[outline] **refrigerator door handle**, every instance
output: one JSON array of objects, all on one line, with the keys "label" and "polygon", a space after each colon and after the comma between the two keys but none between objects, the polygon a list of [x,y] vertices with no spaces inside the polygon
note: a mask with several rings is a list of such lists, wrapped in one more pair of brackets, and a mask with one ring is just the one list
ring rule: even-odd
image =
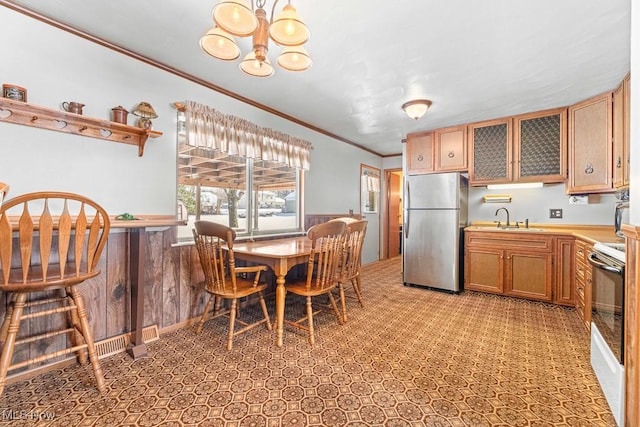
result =
[{"label": "refrigerator door handle", "polygon": [[408,181],[407,180],[406,187],[406,208],[405,210],[406,214],[404,215],[405,219],[403,226],[403,227],[405,238],[408,238],[409,230],[411,206],[410,189],[410,185]]}]

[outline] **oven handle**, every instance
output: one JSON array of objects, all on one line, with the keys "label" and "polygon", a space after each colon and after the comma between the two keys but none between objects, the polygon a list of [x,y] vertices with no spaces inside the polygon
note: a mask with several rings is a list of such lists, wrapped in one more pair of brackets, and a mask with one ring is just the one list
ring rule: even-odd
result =
[{"label": "oven handle", "polygon": [[590,252],[589,257],[589,262],[596,267],[604,270],[610,272],[617,274],[621,276],[623,275],[623,270],[609,265],[601,262],[597,260],[597,256],[594,252]]}]

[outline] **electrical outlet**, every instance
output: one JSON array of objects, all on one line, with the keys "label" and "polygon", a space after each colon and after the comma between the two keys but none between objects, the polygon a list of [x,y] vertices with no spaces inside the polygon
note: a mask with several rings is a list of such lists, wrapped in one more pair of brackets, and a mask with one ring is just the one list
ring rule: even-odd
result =
[{"label": "electrical outlet", "polygon": [[561,209],[550,209],[549,212],[549,218],[551,218],[558,219],[563,217],[563,210]]}]

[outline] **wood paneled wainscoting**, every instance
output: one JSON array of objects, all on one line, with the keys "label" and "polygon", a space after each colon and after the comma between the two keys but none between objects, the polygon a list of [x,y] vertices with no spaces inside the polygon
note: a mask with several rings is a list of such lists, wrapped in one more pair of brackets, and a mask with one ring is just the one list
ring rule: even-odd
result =
[{"label": "wood paneled wainscoting", "polygon": [[639,260],[640,252],[640,226],[623,225],[622,229],[626,238],[626,264],[625,287],[625,354],[624,358],[625,372],[625,426],[631,427],[640,426],[640,264]]},{"label": "wood paneled wainscoting", "polygon": [[[181,326],[201,315],[207,296],[202,284],[204,279],[195,246],[171,246],[176,242],[177,227],[171,227],[147,229],[144,233],[146,248],[144,259],[145,288],[143,327],[154,325],[161,329],[169,329]],[[123,229],[113,228],[100,261],[101,274],[87,281],[79,287],[84,297],[89,319],[96,343],[131,332],[131,281],[129,275],[128,233]],[[64,347],[67,336],[59,336],[33,343],[17,346],[14,355],[14,361],[23,361]],[[43,323],[41,318],[31,319],[21,327],[21,336],[28,336],[54,329],[52,325]],[[49,369],[52,364],[51,360],[47,366],[34,365],[10,372],[13,380],[24,378],[35,372]],[[5,294],[0,292],[0,316],[4,317],[8,302]],[[54,364],[74,363],[75,357],[56,359]],[[45,291],[37,297],[46,296]],[[60,316],[60,324],[65,319]]]}]

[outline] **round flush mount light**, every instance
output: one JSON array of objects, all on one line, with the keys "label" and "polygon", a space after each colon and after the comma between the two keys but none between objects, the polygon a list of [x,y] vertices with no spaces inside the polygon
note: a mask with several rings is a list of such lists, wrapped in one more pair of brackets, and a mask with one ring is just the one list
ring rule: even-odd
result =
[{"label": "round flush mount light", "polygon": [[417,100],[413,100],[406,103],[402,105],[402,109],[406,112],[408,116],[416,120],[420,119],[427,111],[432,104],[431,100],[423,99],[419,99]]}]

